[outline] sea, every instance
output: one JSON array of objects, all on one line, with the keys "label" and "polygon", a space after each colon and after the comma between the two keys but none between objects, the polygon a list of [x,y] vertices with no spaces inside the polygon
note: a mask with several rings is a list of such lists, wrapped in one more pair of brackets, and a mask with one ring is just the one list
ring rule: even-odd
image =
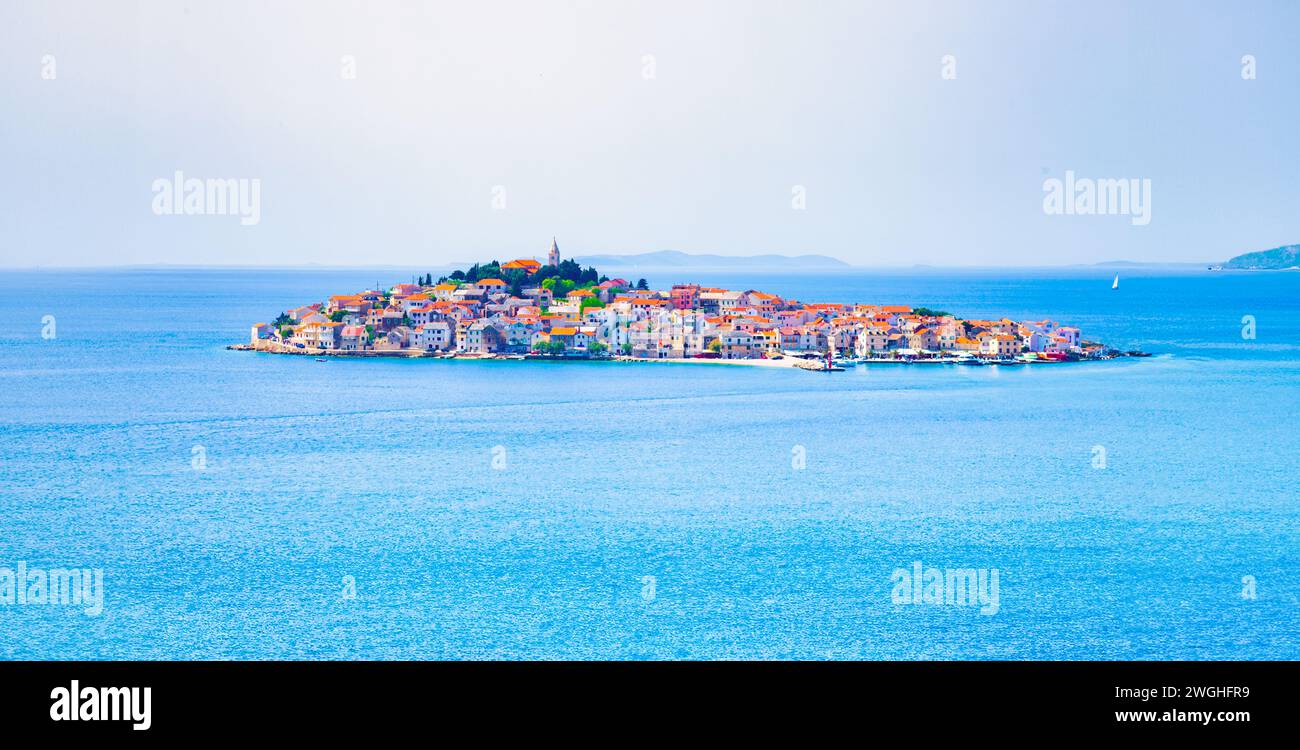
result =
[{"label": "sea", "polygon": [[[924,305],[975,318],[1055,319],[1115,348],[1149,351],[1152,357],[1021,367],[867,365],[836,373],[707,364],[329,360],[226,350],[283,309],[411,277],[391,270],[41,270],[0,272],[0,659],[357,659],[1242,660],[1300,658],[1300,273],[1130,267],[1115,268],[840,271],[809,273],[646,272],[652,286],[691,281],[818,301]],[[102,609],[19,600],[12,574],[21,562],[29,569],[102,570]],[[979,571],[984,598],[954,589],[965,571]]]}]

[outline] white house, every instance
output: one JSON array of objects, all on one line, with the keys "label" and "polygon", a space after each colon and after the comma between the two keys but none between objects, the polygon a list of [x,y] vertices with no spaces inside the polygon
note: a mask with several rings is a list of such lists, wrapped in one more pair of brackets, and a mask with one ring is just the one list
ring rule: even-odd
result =
[{"label": "white house", "polygon": [[416,326],[413,333],[412,345],[417,348],[428,350],[447,350],[451,348],[454,340],[454,327],[448,321],[432,321]]}]

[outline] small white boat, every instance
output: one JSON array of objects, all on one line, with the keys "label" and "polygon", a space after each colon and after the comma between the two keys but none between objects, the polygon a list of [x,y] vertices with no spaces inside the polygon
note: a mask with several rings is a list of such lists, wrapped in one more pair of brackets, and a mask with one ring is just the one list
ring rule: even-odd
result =
[{"label": "small white boat", "polygon": [[1117,273],[1112,284],[1112,289],[1116,289],[1118,288],[1119,280],[1119,276]]}]

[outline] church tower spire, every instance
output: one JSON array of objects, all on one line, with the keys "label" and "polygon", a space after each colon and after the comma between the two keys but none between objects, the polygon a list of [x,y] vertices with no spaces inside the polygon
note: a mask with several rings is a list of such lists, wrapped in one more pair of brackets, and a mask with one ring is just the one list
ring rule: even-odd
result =
[{"label": "church tower spire", "polygon": [[548,257],[548,265],[557,267],[560,263],[560,255],[556,241],[554,236]]}]

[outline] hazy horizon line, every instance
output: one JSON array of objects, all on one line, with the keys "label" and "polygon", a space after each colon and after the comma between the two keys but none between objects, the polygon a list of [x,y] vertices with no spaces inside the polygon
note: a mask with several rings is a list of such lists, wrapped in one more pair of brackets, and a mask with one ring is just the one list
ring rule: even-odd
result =
[{"label": "hazy horizon line", "polygon": [[[372,264],[366,265],[316,264],[281,265],[275,264],[199,264],[141,263],[86,265],[0,265],[0,271],[27,271],[168,270],[247,270],[356,271],[369,270],[426,272],[447,269],[453,270],[470,267],[475,261],[426,265]],[[1224,260],[1138,261],[1117,260],[1089,263],[1037,264],[945,264],[925,263],[903,264],[853,264],[845,262],[842,267],[819,267],[806,270],[810,273],[829,273],[838,270],[893,270],[1046,269],[1126,267],[1179,267],[1223,264]],[[688,268],[672,266],[614,266],[614,270],[643,268],[649,270],[711,271],[745,270],[741,264],[725,266],[695,266]],[[803,273],[801,269],[761,265],[752,270],[776,273]],[[747,256],[730,256],[740,260]]]}]

